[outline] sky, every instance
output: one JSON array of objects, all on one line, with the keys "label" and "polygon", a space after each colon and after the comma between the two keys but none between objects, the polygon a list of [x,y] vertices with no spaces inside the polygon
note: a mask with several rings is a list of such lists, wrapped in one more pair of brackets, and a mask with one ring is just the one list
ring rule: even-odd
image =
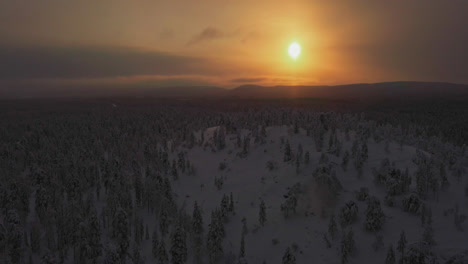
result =
[{"label": "sky", "polygon": [[[313,1],[243,0],[174,0],[170,1],[150,0],[0,0],[0,90],[13,93],[38,93],[46,87],[58,90],[84,86],[105,89],[120,88],[195,85],[209,85],[231,88],[244,84],[277,85],[326,85],[391,81],[428,81],[468,83],[468,0],[387,1],[369,0],[352,1],[346,0]],[[288,56],[287,49],[294,41],[302,47],[301,55],[295,60]]]}]

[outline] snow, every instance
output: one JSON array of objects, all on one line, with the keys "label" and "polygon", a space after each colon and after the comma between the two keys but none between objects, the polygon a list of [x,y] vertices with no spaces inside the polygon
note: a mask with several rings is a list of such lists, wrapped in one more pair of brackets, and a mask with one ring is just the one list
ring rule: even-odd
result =
[{"label": "snow", "polygon": [[[223,150],[214,152],[199,146],[187,151],[188,158],[196,168],[196,176],[185,176],[173,183],[173,187],[179,198],[178,202],[187,204],[188,214],[197,200],[203,209],[205,226],[209,223],[209,213],[218,206],[223,195],[232,192],[235,198],[235,213],[226,225],[226,238],[224,242],[224,251],[238,253],[242,229],[241,218],[246,217],[250,233],[245,237],[247,263],[278,263],[287,247],[295,243],[299,248],[295,255],[298,263],[340,263],[340,235],[333,241],[331,249],[327,249],[322,235],[326,233],[330,213],[338,215],[340,206],[353,199],[359,207],[358,219],[352,226],[357,247],[356,255],[351,258],[350,263],[372,263],[383,262],[390,244],[396,247],[401,231],[405,231],[409,244],[419,241],[423,231],[420,221],[420,217],[403,212],[398,198],[394,209],[384,205],[385,189],[373,184],[372,167],[378,167],[383,159],[387,158],[399,168],[408,168],[411,176],[416,169],[416,165],[411,161],[416,152],[416,148],[409,146],[400,147],[395,143],[390,143],[389,154],[384,151],[384,142],[376,143],[370,140],[368,144],[369,158],[365,165],[363,176],[358,176],[350,161],[347,173],[339,166],[333,167],[344,189],[335,203],[324,203],[315,191],[312,179],[312,172],[317,166],[321,153],[316,151],[313,139],[305,135],[304,131],[296,135],[286,127],[269,127],[267,131],[267,144],[263,145],[252,144],[246,159],[234,155],[240,150],[235,147],[235,136],[227,135],[227,147]],[[439,201],[430,200],[426,203],[432,208],[434,228],[438,252],[461,251],[468,243],[467,233],[455,231],[452,218],[443,216],[443,211],[454,206],[455,202],[464,200],[461,188],[467,182],[451,185],[451,190],[443,193]],[[354,192],[363,187],[368,187],[370,195],[379,198],[386,218],[383,230],[375,234],[367,232],[363,228],[365,217],[366,202],[357,202]],[[281,147],[280,137],[288,138],[294,153],[301,142],[304,152],[309,151],[311,156],[310,164],[300,169],[300,174],[296,174],[294,163],[284,164]],[[284,200],[283,196],[289,187],[299,182],[306,186],[306,192],[300,198],[297,214],[287,219],[280,213],[280,205]],[[258,228],[259,207],[260,199],[265,200],[267,219],[265,226]],[[384,236],[384,247],[375,253],[371,246],[377,234]],[[221,176],[226,179],[221,190],[217,190],[214,184],[214,176]],[[279,165],[278,169],[270,172],[265,166],[270,159]],[[330,161],[341,165],[341,157],[329,155]],[[217,166],[222,162],[227,162],[227,169],[220,171]],[[344,142],[343,151],[351,148],[352,141]],[[326,210],[326,217],[322,216],[320,211],[323,206]],[[204,132],[210,136],[215,128],[211,128]],[[276,239],[280,242],[273,246],[272,239]],[[460,208],[466,214],[466,204]],[[344,136],[340,133],[339,140],[344,141]],[[411,188],[416,187],[414,178]]]}]

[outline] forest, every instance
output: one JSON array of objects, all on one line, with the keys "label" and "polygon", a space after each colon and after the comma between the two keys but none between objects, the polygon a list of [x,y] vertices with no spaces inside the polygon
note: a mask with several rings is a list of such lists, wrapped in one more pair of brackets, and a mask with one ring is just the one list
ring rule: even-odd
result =
[{"label": "forest", "polygon": [[464,101],[357,102],[342,100],[314,99],[229,99],[222,100],[130,98],[9,100],[0,102],[0,263],[170,263],[174,264],[189,263],[313,263],[468,264],[467,232],[468,194],[467,168],[468,164],[468,109]]}]

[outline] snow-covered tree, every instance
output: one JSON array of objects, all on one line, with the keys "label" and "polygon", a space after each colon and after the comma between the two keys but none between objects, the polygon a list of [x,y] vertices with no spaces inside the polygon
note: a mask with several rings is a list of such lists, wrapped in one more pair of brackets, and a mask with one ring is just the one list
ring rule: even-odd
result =
[{"label": "snow-covered tree", "polygon": [[242,221],[242,234],[244,234],[244,235],[248,233],[247,220],[244,216],[241,221]]},{"label": "snow-covered tree", "polygon": [[198,205],[198,204],[195,200],[192,216],[192,231],[195,237],[196,236],[203,236],[204,227],[203,226],[203,219],[200,208]]},{"label": "snow-covered tree", "polygon": [[140,250],[136,244],[133,247],[133,252],[131,258],[132,258],[133,264],[142,264],[146,263],[144,261],[143,255],[142,257]]},{"label": "snow-covered tree", "polygon": [[9,227],[8,228],[7,240],[8,250],[8,255],[10,259],[11,263],[20,263],[21,258],[23,253],[22,245],[23,235],[22,230],[21,230],[19,225],[14,224]]},{"label": "snow-covered tree", "polygon": [[159,264],[167,264],[169,261],[168,255],[165,246],[165,242],[162,238],[159,244],[158,253],[157,253]]},{"label": "snow-covered tree", "polygon": [[220,176],[216,177],[215,175],[214,182],[215,187],[216,185],[217,190],[221,190],[224,183],[224,179],[223,176]]},{"label": "snow-covered tree", "polygon": [[242,233],[241,237],[240,248],[239,254],[239,258],[244,258],[245,256],[245,241],[244,236],[246,236]]},{"label": "snow-covered tree", "polygon": [[96,212],[94,209],[91,214],[89,219],[88,230],[88,235],[87,242],[88,246],[87,253],[87,257],[92,260],[95,261],[102,255],[102,251],[101,234],[102,234],[98,217],[97,218]]},{"label": "snow-covered tree", "polygon": [[350,157],[348,156],[350,156],[348,151],[345,151],[345,152],[343,156],[341,165],[344,171],[347,171],[347,167],[349,162]]},{"label": "snow-covered tree", "polygon": [[222,244],[224,236],[224,229],[222,221],[218,215],[216,211],[213,211],[211,215],[211,221],[209,225],[209,228],[207,236],[207,247],[210,263],[213,264],[222,256],[223,252],[223,248]]},{"label": "snow-covered tree", "polygon": [[157,258],[158,256],[159,247],[159,243],[158,234],[156,228],[155,228],[152,234],[152,253],[154,258]]},{"label": "snow-covered tree", "polygon": [[149,235],[148,224],[146,224],[145,227],[145,240],[149,240]]},{"label": "snow-covered tree", "polygon": [[118,246],[117,248],[117,252],[119,255],[121,260],[124,260],[128,251],[129,245],[130,244],[129,239],[130,234],[129,233],[129,225],[128,221],[127,214],[123,209],[119,207],[117,210],[115,218],[113,224],[113,229],[114,227],[113,233]]},{"label": "snow-covered tree", "polygon": [[359,201],[363,201],[367,200],[367,199],[369,196],[369,192],[368,188],[364,187],[361,187],[359,191],[356,194],[356,199]]},{"label": "snow-covered tree", "polygon": [[[42,256],[40,264],[56,264],[57,262],[54,254],[53,253],[53,252],[48,251]],[[17,262],[12,262],[15,263],[19,263]]]},{"label": "snow-covered tree", "polygon": [[262,198],[260,203],[259,214],[259,222],[261,226],[265,226],[264,225],[266,221],[266,208],[265,203]]},{"label": "snow-covered tree", "polygon": [[173,177],[173,179],[177,181],[178,179],[178,175],[179,177],[176,163],[175,159],[172,164],[171,173]]},{"label": "snow-covered tree", "polygon": [[430,247],[431,247],[437,244],[436,243],[434,239],[434,231],[432,227],[432,224],[427,224],[424,229],[423,234],[423,238],[422,240],[424,244]]},{"label": "snow-covered tree", "polygon": [[347,203],[341,208],[340,219],[341,224],[343,227],[351,224],[356,220],[358,211],[358,207],[354,201],[350,201]]},{"label": "snow-covered tree", "polygon": [[164,237],[167,235],[169,227],[169,221],[167,213],[165,209],[162,209],[159,220],[159,226],[162,237]]},{"label": "snow-covered tree", "polygon": [[284,152],[284,156],[283,161],[285,162],[289,162],[292,158],[292,152],[290,144],[288,140],[287,140],[285,144]]},{"label": "snow-covered tree", "polygon": [[104,257],[104,264],[116,264],[121,263],[119,256],[114,246],[113,245],[109,245],[111,246],[106,247]]},{"label": "snow-covered tree", "polygon": [[336,223],[334,214],[332,214],[329,221],[328,228],[328,233],[329,233],[331,238],[334,239],[336,234],[338,230],[337,225]]},{"label": "snow-covered tree", "polygon": [[243,144],[242,156],[245,157],[247,155],[250,148],[250,137],[246,137],[248,136],[244,137]]},{"label": "snow-covered tree", "polygon": [[220,206],[220,210],[221,216],[224,221],[226,221],[228,220],[229,204],[229,195],[228,197],[225,193],[222,198]]},{"label": "snow-covered tree", "polygon": [[299,160],[299,163],[302,162],[303,158],[304,158],[303,155],[303,147],[301,143],[298,144],[297,156],[296,154],[296,159]]},{"label": "snow-covered tree", "polygon": [[299,174],[300,172],[300,160],[298,159],[297,158],[295,162],[296,174]]},{"label": "snow-covered tree", "polygon": [[391,246],[390,244],[388,251],[385,262],[385,264],[395,264],[395,254],[393,248],[392,244]]},{"label": "snow-covered tree", "polygon": [[377,198],[373,197],[369,197],[367,201],[365,228],[365,229],[369,231],[374,232],[381,230],[382,227],[385,221],[385,216],[381,208],[380,202]]},{"label": "snow-covered tree", "polygon": [[304,164],[307,165],[309,164],[310,160],[310,155],[309,151],[306,151],[304,157]]},{"label": "snow-covered tree", "polygon": [[319,160],[319,164],[323,164],[324,165],[328,164],[329,160],[328,155],[324,153],[322,153]]},{"label": "snow-covered tree", "polygon": [[290,247],[287,247],[282,259],[282,264],[294,264],[296,263],[296,259],[294,255],[292,253]]},{"label": "snow-covered tree", "polygon": [[280,207],[283,214],[285,218],[288,218],[291,214],[296,212],[297,203],[298,197],[300,190],[300,184],[298,183],[289,188],[288,193],[282,196],[287,199],[286,200]]},{"label": "snow-covered tree", "polygon": [[142,204],[143,186],[141,178],[139,175],[140,174],[136,174],[134,179],[135,197],[137,207],[140,207]]},{"label": "snow-covered tree", "polygon": [[230,195],[229,204],[229,212],[234,213],[234,201],[233,194],[231,191]]},{"label": "snow-covered tree", "polygon": [[417,214],[418,213],[421,206],[422,206],[422,202],[420,200],[416,195],[412,194],[411,195],[403,199],[402,202],[403,211],[408,212],[415,214]]},{"label": "snow-covered tree", "polygon": [[400,237],[398,242],[397,249],[401,256],[402,257],[404,256],[407,242],[406,237],[404,230],[403,230],[400,235]]},{"label": "snow-covered tree", "polygon": [[31,249],[33,253],[40,253],[41,251],[41,245],[40,241],[41,235],[41,231],[39,225],[35,224],[33,224],[31,228],[30,238],[31,244]]},{"label": "snow-covered tree", "polygon": [[330,241],[327,236],[327,234],[323,234],[323,238],[326,244],[327,248],[331,248],[331,246],[332,246]]},{"label": "snow-covered tree", "polygon": [[171,263],[174,264],[181,264],[186,262],[187,260],[187,252],[186,239],[186,235],[185,231],[180,223],[178,224],[177,224],[174,231],[173,230],[172,239],[172,243],[170,251],[171,255]]}]

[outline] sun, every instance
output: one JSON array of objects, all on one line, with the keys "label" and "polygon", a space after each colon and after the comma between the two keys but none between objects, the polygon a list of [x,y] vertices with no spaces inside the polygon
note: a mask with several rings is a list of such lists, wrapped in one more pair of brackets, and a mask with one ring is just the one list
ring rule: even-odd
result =
[{"label": "sun", "polygon": [[289,45],[288,52],[291,58],[295,60],[297,59],[301,52],[301,48],[299,44],[296,42],[294,42]]}]

